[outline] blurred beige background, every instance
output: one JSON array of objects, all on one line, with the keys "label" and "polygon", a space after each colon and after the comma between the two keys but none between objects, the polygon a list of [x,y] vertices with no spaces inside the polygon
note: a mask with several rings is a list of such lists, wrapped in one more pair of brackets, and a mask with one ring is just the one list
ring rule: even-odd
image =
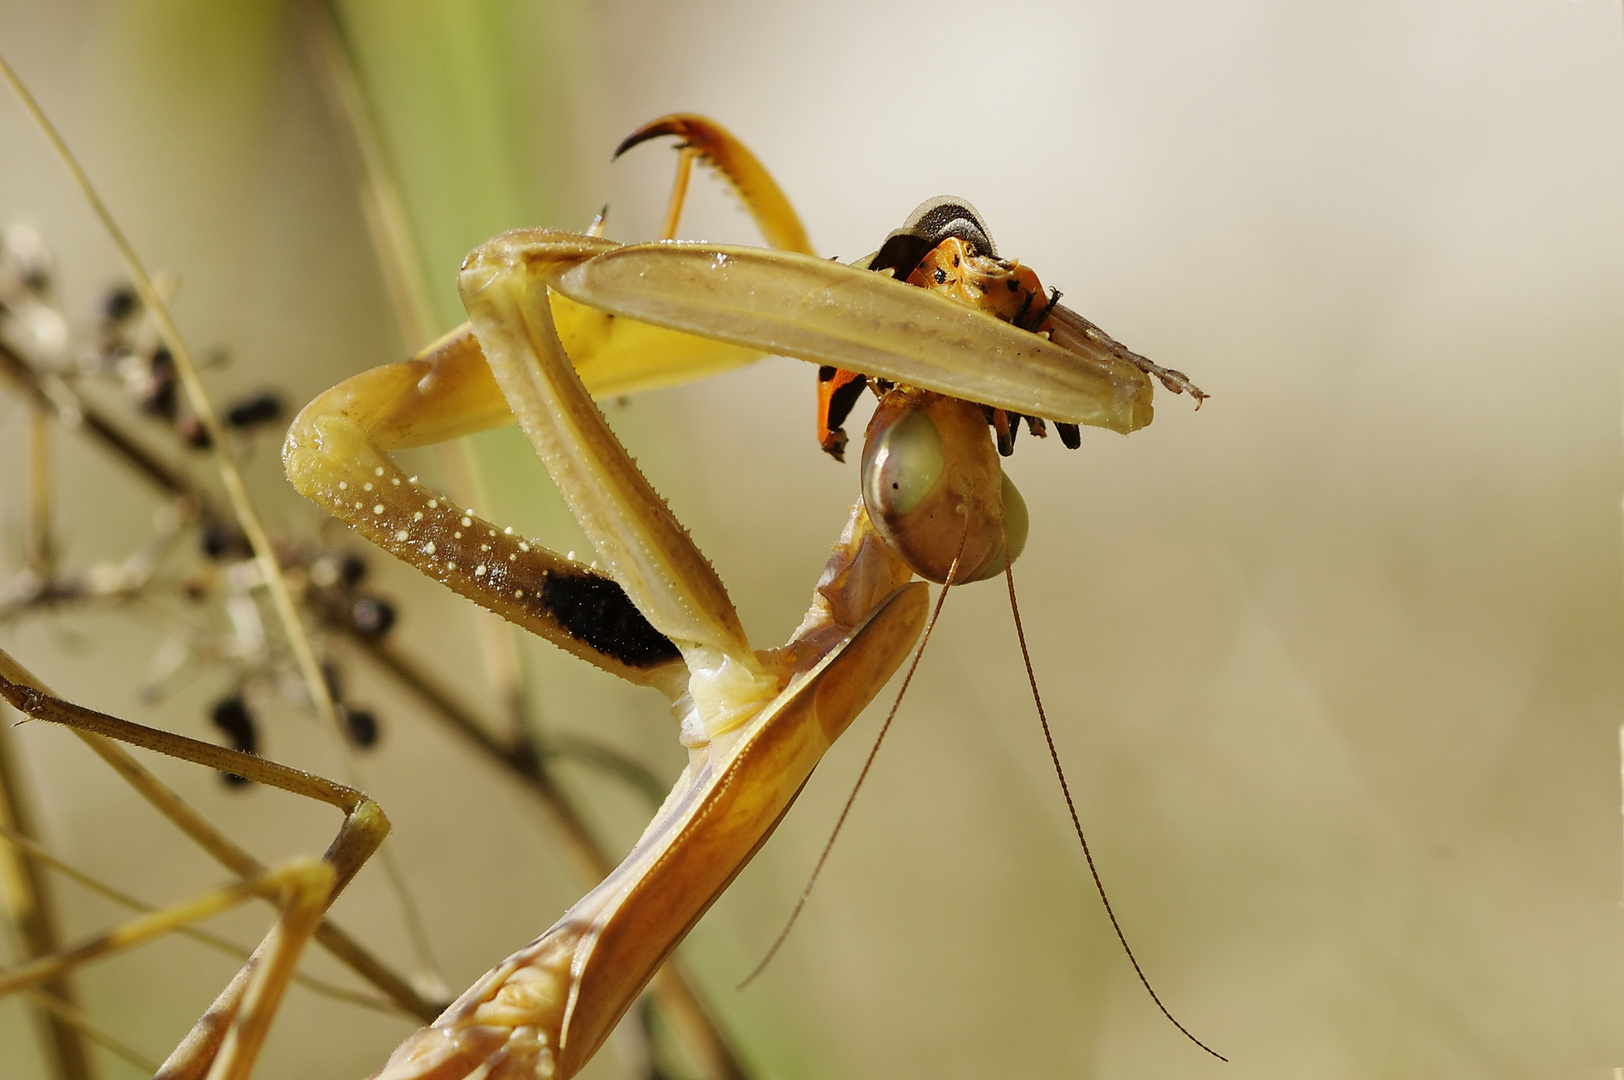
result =
[{"label": "blurred beige background", "polygon": [[[1624,273],[1624,23],[1614,2],[979,4],[385,4],[343,5],[449,322],[455,261],[484,235],[522,223],[581,228],[607,200],[613,237],[637,240],[658,229],[672,156],[651,148],[608,166],[609,151],[637,123],[677,109],[710,113],[747,140],[790,193],[823,254],[860,257],[925,197],[950,191],[976,203],[1001,244],[1112,334],[1214,393],[1200,413],[1164,394],[1155,426],[1128,439],[1087,431],[1081,453],[1023,438],[1009,469],[1032,507],[1033,536],[1016,575],[1036,668],[1102,872],[1140,959],[1174,1013],[1233,1062],[1209,1061],[1155,1014],[1105,924],[1043,750],[1001,589],[988,584],[954,595],[897,724],[799,927],[760,983],[736,993],[800,891],[881,717],[867,715],[829,757],[788,819],[682,950],[762,1077],[1443,1077],[1599,1075],[1624,1061],[1620,830],[1620,302]],[[194,344],[229,346],[233,364],[209,377],[219,394],[273,384],[300,401],[352,371],[404,356],[335,135],[290,7],[171,1],[122,4],[12,0],[0,6],[0,45],[56,119],[150,264],[181,276],[177,316]],[[608,406],[611,420],[718,567],[758,644],[779,642],[798,621],[857,478],[816,451],[808,366],[776,359],[714,381]],[[357,668],[355,687],[388,721],[385,746],[364,764],[449,983],[459,987],[548,924],[581,890],[541,814]],[[173,899],[220,879],[59,731],[19,730],[54,847],[141,896]],[[43,616],[0,630],[0,642],[76,701],[198,735],[228,676],[206,672],[160,706],[135,697],[159,635],[137,611]],[[0,102],[0,221],[29,220],[48,235],[74,317],[120,272],[108,244],[17,107]],[[90,1010],[147,1053],[160,1057],[228,975],[231,965],[179,942],[105,964],[80,979]],[[550,729],[594,731],[673,777],[681,761],[660,703],[534,648],[534,703]],[[107,460],[64,437],[57,466],[69,566],[115,557],[146,536],[155,502]],[[259,1075],[354,1078],[375,1069],[408,1025],[295,994]],[[334,819],[261,790],[228,800],[213,776],[166,765],[162,771],[268,859],[320,850]],[[401,643],[482,700],[472,618],[448,592],[378,563],[402,610]],[[539,470],[500,435],[483,441],[493,513],[563,548],[574,541]],[[339,905],[340,918],[410,967],[396,903],[373,871]],[[20,564],[22,410],[0,400],[4,567]],[[279,530],[313,536],[320,517],[285,489],[269,442],[249,465],[256,491]],[[628,845],[647,811],[623,789],[571,772],[605,836]],[[749,222],[701,176],[682,235],[754,242]],[[273,756],[334,772],[333,750],[290,705],[265,737]],[[0,1075],[42,1076],[20,1006],[0,1004]],[[77,933],[107,924],[112,910],[65,888]],[[635,1039],[595,1061],[592,1077],[635,1076]],[[225,923],[246,939],[264,919],[253,911]]]}]

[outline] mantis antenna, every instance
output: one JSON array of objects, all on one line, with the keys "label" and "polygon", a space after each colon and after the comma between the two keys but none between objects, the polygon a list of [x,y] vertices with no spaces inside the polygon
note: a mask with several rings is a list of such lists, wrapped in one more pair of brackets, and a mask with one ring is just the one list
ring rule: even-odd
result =
[{"label": "mantis antenna", "polygon": [[1110,902],[1084,833],[1077,810],[1066,779],[1038,688],[1019,612],[1012,570],[1012,560],[1006,560],[1004,568],[1012,614],[1028,680],[1050,757],[1078,839],[1102,904],[1114,931],[1136,975],[1158,1009],[1186,1038],[1212,1056],[1227,1063],[1228,1059],[1193,1035],[1169,1010],[1157,994],[1131,948]]}]

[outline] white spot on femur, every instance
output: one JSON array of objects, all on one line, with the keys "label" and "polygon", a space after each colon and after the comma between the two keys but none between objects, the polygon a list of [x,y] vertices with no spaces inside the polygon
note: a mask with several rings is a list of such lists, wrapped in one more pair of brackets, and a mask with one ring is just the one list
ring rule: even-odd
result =
[{"label": "white spot on femur", "polygon": [[522,599],[524,594],[522,589],[517,589],[514,593],[515,598]]},{"label": "white spot on femur", "polygon": [[516,561],[516,554],[509,554],[508,561],[512,562]]},{"label": "white spot on femur", "polygon": [[343,490],[347,490],[347,482],[341,480],[338,484],[338,489],[342,491]]},{"label": "white spot on femur", "polygon": [[448,560],[446,564],[447,571],[454,571],[456,568],[456,562]]},{"label": "white spot on femur", "polygon": [[523,552],[527,552],[530,550],[530,546],[527,542],[521,541],[519,544],[519,550]]},{"label": "white spot on femur", "polygon": [[363,483],[363,491],[369,491],[373,490],[374,485],[370,481]]},{"label": "white spot on femur", "polygon": [[503,531],[504,535],[512,535],[514,531],[512,527],[506,527]]},{"label": "white spot on femur", "polygon": [[400,477],[394,477],[390,479],[393,486],[400,486],[401,482]]},{"label": "white spot on femur", "polygon": [[436,550],[436,545],[434,541],[430,540],[424,546],[423,550],[424,554],[432,556]]},{"label": "white spot on femur", "polygon": [[353,503],[353,509],[358,510],[362,509],[362,503],[358,501]]},{"label": "white spot on femur", "polygon": [[454,539],[462,539],[462,534],[460,531],[456,531],[453,535]]},{"label": "white spot on femur", "polygon": [[487,571],[486,565],[481,564],[476,567],[474,573],[476,577],[483,577]]},{"label": "white spot on femur", "polygon": [[437,509],[439,504],[437,499],[430,499],[427,505],[431,509]]},{"label": "white spot on femur", "polygon": [[382,466],[377,466],[379,467],[375,467],[374,475],[378,477],[382,477],[385,471]]},{"label": "white spot on femur", "polygon": [[373,513],[376,515],[380,515],[384,512],[384,508],[383,504],[375,504],[373,508]]},{"label": "white spot on femur", "polygon": [[470,527],[472,524],[472,519],[466,515],[460,519],[460,524],[465,527]]},{"label": "white spot on femur", "polygon": [[490,529],[492,530],[488,530],[488,534],[490,537],[494,537],[497,535],[495,529]]},{"label": "white spot on femur", "polygon": [[423,520],[423,514],[420,510],[414,513],[412,519],[414,522]]},{"label": "white spot on femur", "polygon": [[566,553],[566,559],[574,562],[576,555],[575,551],[572,550]]},{"label": "white spot on femur", "polygon": [[489,544],[483,544],[479,546],[481,551],[489,551],[491,548]]},{"label": "white spot on femur", "polygon": [[406,541],[409,537],[409,532],[405,529],[398,529],[394,535],[396,541]]}]

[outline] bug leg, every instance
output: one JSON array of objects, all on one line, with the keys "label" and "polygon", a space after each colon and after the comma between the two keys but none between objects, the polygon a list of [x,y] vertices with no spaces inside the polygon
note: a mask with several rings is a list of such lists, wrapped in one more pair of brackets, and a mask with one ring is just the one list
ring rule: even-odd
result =
[{"label": "bug leg", "polygon": [[838,461],[844,461],[844,452],[849,440],[843,425],[868,382],[867,376],[825,365],[818,369],[818,434],[821,448]]},{"label": "bug leg", "polygon": [[991,421],[994,428],[997,448],[1000,455],[1005,457],[1012,456],[1016,435],[1018,431],[1018,416],[1013,416],[1006,410],[996,409],[992,410]]}]

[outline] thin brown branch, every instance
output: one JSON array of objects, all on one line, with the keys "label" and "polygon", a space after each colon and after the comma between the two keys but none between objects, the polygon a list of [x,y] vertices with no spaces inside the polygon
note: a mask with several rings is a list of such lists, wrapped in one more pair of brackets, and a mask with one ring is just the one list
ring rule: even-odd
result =
[{"label": "thin brown branch", "polygon": [[[53,891],[36,861],[9,845],[0,854],[0,860],[10,864],[0,876],[0,895],[12,925],[16,927],[26,961],[56,954],[61,943]],[[66,1018],[36,1001],[31,1011],[55,1075],[60,1080],[91,1080],[91,1066],[81,1031]],[[24,836],[38,839],[31,803],[22,789],[22,774],[15,760],[10,731],[0,725],[0,823]],[[71,1008],[77,1002],[69,977],[64,973],[43,982],[40,990]]]}]

